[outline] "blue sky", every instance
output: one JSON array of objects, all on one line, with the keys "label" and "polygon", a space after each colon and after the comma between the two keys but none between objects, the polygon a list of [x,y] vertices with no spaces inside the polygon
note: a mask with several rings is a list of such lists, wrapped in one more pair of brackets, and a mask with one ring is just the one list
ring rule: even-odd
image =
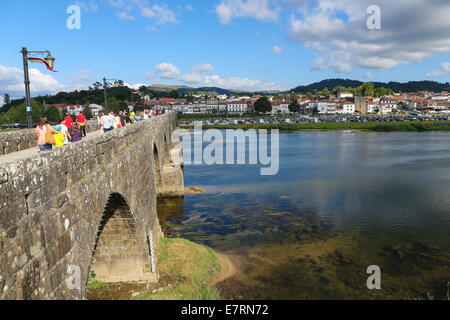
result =
[{"label": "blue sky", "polygon": [[[367,7],[377,1],[324,0],[181,0],[163,1],[141,0],[93,0],[75,1],[55,0],[39,1],[17,0],[1,0],[0,5],[0,95],[7,93],[14,97],[23,97],[23,76],[20,50],[23,45],[30,50],[50,50],[56,59],[55,66],[59,73],[51,73],[41,65],[31,64],[32,95],[84,88],[105,77],[121,79],[131,86],[159,83],[187,85],[196,87],[205,85],[248,90],[287,89],[329,78],[345,78],[369,81],[398,81],[423,80],[450,81],[450,26],[448,19],[450,12],[449,1],[435,0],[433,6],[426,0],[378,1],[381,10],[382,30],[367,30]],[[70,15],[66,11],[69,5],[78,5],[81,10],[81,30],[69,30],[65,24]],[[429,19],[434,15],[442,15],[442,19]]]}]

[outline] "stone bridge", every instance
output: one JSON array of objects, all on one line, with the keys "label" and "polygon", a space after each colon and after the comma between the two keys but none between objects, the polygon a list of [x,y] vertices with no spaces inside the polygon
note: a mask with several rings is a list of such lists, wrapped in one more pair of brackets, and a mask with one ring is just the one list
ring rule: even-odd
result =
[{"label": "stone bridge", "polygon": [[[178,125],[177,114],[171,113],[102,134],[93,134],[82,141],[40,154],[35,151],[31,155],[19,160],[5,161],[6,155],[0,156],[0,299],[84,299],[89,275],[95,275],[95,279],[111,282],[126,281],[159,281],[153,253],[162,234],[156,210],[157,196],[183,196],[184,191],[180,142],[175,131]],[[3,146],[3,153],[24,149],[33,145],[16,137],[22,147]]]}]

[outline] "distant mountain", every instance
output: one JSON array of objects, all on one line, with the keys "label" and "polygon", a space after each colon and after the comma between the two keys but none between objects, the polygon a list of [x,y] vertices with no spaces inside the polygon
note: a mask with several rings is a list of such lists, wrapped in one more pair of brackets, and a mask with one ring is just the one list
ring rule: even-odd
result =
[{"label": "distant mountain", "polygon": [[224,94],[231,95],[236,93],[240,94],[245,93],[250,93],[242,90],[235,90],[225,89],[217,87],[201,87],[195,88],[187,86],[169,85],[159,84],[155,84],[147,87],[151,90],[158,92],[168,92],[176,90],[179,94],[183,94],[187,95],[191,93],[201,92],[214,93],[220,95]]},{"label": "distant mountain", "polygon": [[[407,92],[428,91],[435,92],[450,91],[450,83],[441,83],[433,81],[411,81],[406,83],[394,82],[390,82],[386,83],[382,82],[377,82],[367,81],[373,83],[375,88],[384,87],[392,90],[396,92]],[[320,91],[326,88],[330,90],[338,86],[342,86],[348,88],[355,88],[365,83],[360,81],[347,79],[328,79],[305,86],[299,86],[291,90],[290,92],[295,93],[305,93],[309,92],[314,93],[315,89],[316,90]]]},{"label": "distant mountain", "polygon": [[184,89],[189,90],[194,88],[192,88],[187,86],[171,85],[155,84],[147,87],[151,90],[154,91],[156,91],[167,92],[175,90]]},{"label": "distant mountain", "polygon": [[217,87],[201,87],[197,88],[181,88],[176,91],[180,94],[183,93],[186,95],[191,94],[189,93],[201,92],[214,93],[220,95],[226,94],[227,95],[232,95],[237,93],[238,94],[248,93],[250,92],[239,90],[235,90],[225,89]]}]

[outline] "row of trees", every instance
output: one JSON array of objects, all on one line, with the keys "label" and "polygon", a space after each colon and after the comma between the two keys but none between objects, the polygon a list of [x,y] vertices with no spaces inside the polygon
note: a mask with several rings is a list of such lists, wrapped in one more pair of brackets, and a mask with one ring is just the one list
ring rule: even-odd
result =
[{"label": "row of trees", "polygon": [[[254,104],[254,110],[259,113],[267,113],[272,112],[272,105],[268,97],[266,96],[259,98]],[[295,99],[290,103],[288,107],[290,112],[296,113],[305,112],[305,110],[302,110],[302,108],[297,99]]]},{"label": "row of trees", "polygon": [[[387,95],[393,95],[395,91],[382,87],[375,88],[373,83],[368,82],[361,85],[357,87],[348,87],[338,86],[334,87],[331,91],[327,88],[317,92],[318,96],[325,96],[336,95],[340,92],[348,92],[353,93],[354,96],[370,96],[381,97]],[[306,95],[307,98],[312,99],[315,97],[310,91]]]},{"label": "row of trees", "polygon": [[[46,116],[51,123],[58,123],[65,115],[60,113],[59,109],[54,105],[52,105],[45,107],[35,99],[31,99],[32,113],[32,119],[33,123],[38,123],[41,116]],[[28,119],[25,102],[17,106],[9,108],[8,111],[0,114],[0,124],[28,124]],[[83,113],[89,121],[93,116],[92,112],[88,104]],[[73,114],[72,117],[75,121],[75,117]]]}]

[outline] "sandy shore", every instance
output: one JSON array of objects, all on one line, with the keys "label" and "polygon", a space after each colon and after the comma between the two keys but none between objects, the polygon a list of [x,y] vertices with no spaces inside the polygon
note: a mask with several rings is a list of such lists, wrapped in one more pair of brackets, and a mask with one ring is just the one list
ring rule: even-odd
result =
[{"label": "sandy shore", "polygon": [[205,189],[201,187],[195,186],[185,186],[184,189],[184,194],[187,195],[201,194],[206,193]]},{"label": "sandy shore", "polygon": [[215,251],[219,259],[219,261],[222,267],[221,271],[212,276],[210,283],[213,286],[234,276],[238,273],[241,272],[243,263],[242,261],[242,257],[238,256],[237,254],[220,252]]}]

